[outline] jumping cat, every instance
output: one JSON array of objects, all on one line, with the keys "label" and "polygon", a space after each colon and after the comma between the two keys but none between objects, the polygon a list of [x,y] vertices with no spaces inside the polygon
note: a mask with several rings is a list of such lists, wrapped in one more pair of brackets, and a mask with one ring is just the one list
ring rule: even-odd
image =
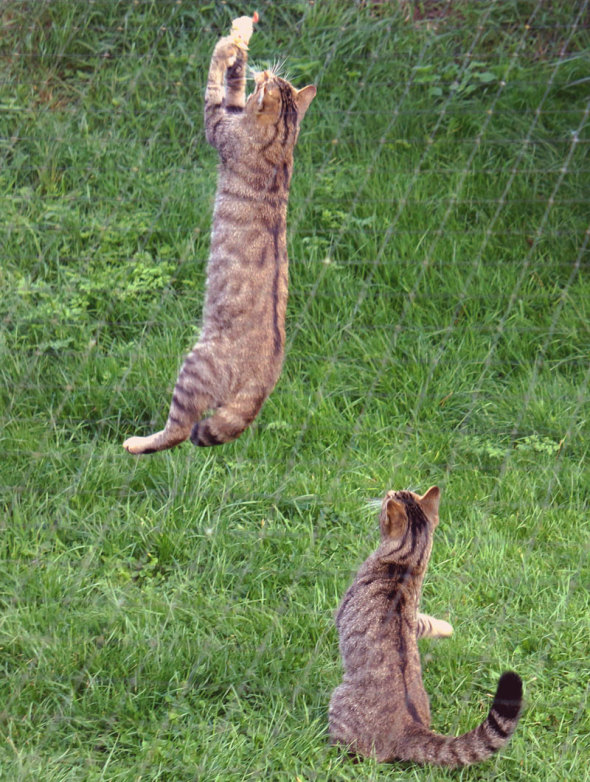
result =
[{"label": "jumping cat", "polygon": [[352,754],[374,757],[381,762],[399,760],[453,767],[463,766],[488,758],[508,741],[518,723],[522,701],[522,681],[515,672],[502,673],[488,717],[476,729],[457,737],[438,735],[430,730],[430,712],[428,696],[423,686],[417,640],[419,636],[451,634],[437,630],[438,621],[418,614],[422,583],[431,552],[434,531],[439,522],[438,514],[440,491],[435,485],[422,496],[406,491],[388,492],[381,505],[380,519],[381,543],[377,550],[364,562],[335,614],[344,668],[343,682],[333,691],[329,708],[329,729],[331,742],[343,746]]},{"label": "jumping cat", "polygon": [[299,90],[270,70],[255,74],[255,92],[245,99],[248,42],[258,15],[251,17],[241,17],[233,22],[231,34],[219,40],[212,54],[205,96],[205,127],[207,141],[218,150],[220,160],[207,275],[207,286],[200,337],[183,364],[176,383],[165,429],[146,437],[130,437],[122,444],[131,454],[147,454],[173,447],[189,438],[197,446],[213,446],[234,440],[251,424],[279,378],[284,356],[286,303],[288,291],[288,261],[286,243],[286,217],[294,150],[303,118],[317,90],[312,84]]}]

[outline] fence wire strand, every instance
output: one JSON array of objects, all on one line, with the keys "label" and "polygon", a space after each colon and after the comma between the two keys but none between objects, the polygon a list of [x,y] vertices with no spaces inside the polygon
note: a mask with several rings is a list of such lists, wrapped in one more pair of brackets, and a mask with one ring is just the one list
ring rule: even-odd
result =
[{"label": "fence wire strand", "polygon": [[[367,421],[373,413],[376,401],[387,403],[387,393],[382,391],[392,367],[424,362],[424,357],[400,354],[402,340],[415,332],[417,342],[420,336],[420,324],[413,321],[416,303],[424,293],[427,279],[434,266],[445,264],[449,251],[445,242],[452,238],[454,244],[479,240],[472,258],[456,259],[453,267],[462,271],[456,302],[439,323],[435,349],[425,368],[424,377],[405,428],[395,432],[397,453],[403,453],[417,438],[425,406],[440,397],[436,379],[441,365],[450,358],[459,319],[486,261],[486,255],[494,241],[517,237],[524,240],[516,279],[493,323],[481,322],[473,326],[474,333],[488,335],[487,350],[480,361],[462,417],[453,434],[457,441],[470,435],[477,412],[485,399],[485,386],[498,366],[519,370],[519,359],[508,360],[498,352],[515,311],[523,297],[523,288],[539,264],[538,249],[545,239],[572,242],[560,259],[551,259],[551,269],[559,268],[564,278],[556,282],[556,291],[548,324],[519,326],[523,338],[538,340],[534,361],[528,368],[528,384],[522,396],[520,410],[515,410],[510,426],[499,420],[489,426],[503,447],[491,490],[479,507],[481,527],[492,526],[494,513],[501,502],[503,483],[518,453],[517,445],[527,416],[543,381],[546,366],[560,367],[565,363],[579,368],[581,379],[567,421],[563,422],[563,444],[573,439],[586,416],[589,399],[590,367],[584,354],[552,358],[551,349],[557,335],[563,330],[566,337],[568,327],[562,323],[575,286],[589,264],[590,225],[580,214],[580,207],[588,202],[581,186],[572,193],[568,177],[574,175],[587,182],[589,167],[579,162],[579,154],[590,140],[587,136],[590,101],[566,111],[573,125],[568,137],[556,136],[542,124],[555,116],[563,116],[563,111],[551,105],[560,68],[569,60],[569,46],[580,32],[589,27],[588,0],[577,5],[570,24],[546,26],[539,20],[545,11],[543,0],[538,0],[523,23],[501,78],[490,86],[486,111],[482,116],[476,107],[456,107],[452,91],[438,100],[431,110],[411,107],[419,68],[430,62],[430,52],[438,43],[437,33],[423,39],[420,49],[413,53],[414,75],[403,84],[393,85],[373,75],[380,72],[380,56],[398,29],[400,17],[394,16],[386,23],[376,15],[370,24],[381,25],[380,49],[372,50],[370,59],[363,65],[362,76],[350,76],[350,99],[347,105],[321,105],[321,92],[318,96],[317,117],[338,117],[338,131],[331,140],[332,148],[356,143],[350,136],[350,129],[360,116],[382,117],[380,136],[371,139],[371,151],[364,159],[364,169],[347,201],[340,200],[337,206],[345,212],[345,217],[337,227],[308,226],[322,184],[334,165],[326,140],[319,135],[313,136],[306,147],[304,128],[298,152],[316,156],[319,161],[312,180],[297,186],[301,196],[290,207],[288,230],[291,237],[318,237],[324,241],[316,258],[306,256],[300,243],[291,258],[291,286],[297,286],[298,274],[313,270],[308,287],[296,297],[297,307],[291,310],[287,336],[286,359],[287,370],[291,359],[300,358],[297,346],[304,336],[335,265],[359,271],[354,292],[343,306],[337,329],[331,332],[333,352],[323,357],[322,377],[309,391],[307,409],[296,423],[297,434],[289,448],[283,448],[281,470],[273,491],[259,490],[254,483],[249,497],[242,498],[244,502],[262,503],[270,509],[278,507],[285,498],[295,502],[302,498],[293,495],[298,468],[304,449],[327,397],[336,394],[341,365],[345,360],[346,335],[354,334],[357,339],[368,341],[375,327],[361,320],[371,296],[383,294],[399,300],[396,319],[380,345],[382,353],[373,355],[372,373],[352,424],[344,419],[337,425],[344,444],[322,485],[321,506],[327,508],[338,505],[344,475],[357,467],[360,440],[366,436]],[[49,505],[55,500],[41,497],[44,487],[34,479],[40,463],[53,459],[57,468],[60,458],[60,446],[68,443],[67,426],[77,430],[89,423],[82,415],[76,416],[69,411],[72,390],[84,387],[95,373],[96,347],[114,326],[123,328],[129,324],[117,316],[114,302],[103,316],[92,323],[87,348],[63,347],[55,360],[64,362],[63,384],[45,388],[48,410],[19,408],[19,402],[43,385],[43,369],[48,357],[41,351],[29,351],[26,375],[20,374],[15,385],[9,374],[2,374],[2,398],[8,401],[0,417],[5,432],[14,431],[15,425],[36,427],[40,419],[45,420],[45,429],[33,451],[30,445],[11,442],[10,434],[3,436],[5,455],[20,461],[11,481],[0,487],[8,518],[17,499],[39,493],[38,502]],[[78,446],[79,462],[75,470],[69,470],[59,490],[59,506],[75,515],[76,500],[86,489],[92,470],[93,453],[103,453],[103,459],[115,459],[124,474],[111,513],[94,525],[95,539],[78,562],[78,569],[68,582],[69,593],[83,594],[89,589],[87,579],[95,564],[97,553],[104,547],[117,523],[117,514],[141,498],[145,490],[136,488],[147,480],[148,466],[121,453],[115,457],[106,444],[114,428],[121,434],[130,424],[122,419],[121,403],[137,375],[149,386],[157,381],[139,368],[153,349],[155,335],[167,309],[177,294],[172,285],[164,288],[149,317],[134,321],[133,356],[111,385],[112,397],[103,409],[93,411],[92,427]],[[154,144],[169,150],[178,146],[174,140],[158,138],[169,119],[165,114],[141,131],[146,134],[143,147],[135,162],[137,178],[171,174],[157,208],[151,209],[149,222],[142,233],[138,250],[146,249],[158,237],[163,216],[170,214],[170,206],[186,175],[192,172],[191,150],[187,149],[185,158],[170,172],[166,165],[155,166],[149,158]],[[22,219],[22,211],[18,220],[0,217],[0,243],[10,249],[2,252],[6,267],[41,263],[55,251],[41,245],[48,227],[60,233],[67,232],[67,222],[48,214],[46,219]],[[284,602],[276,611],[268,629],[258,636],[256,654],[242,672],[242,677],[221,697],[238,701],[247,694],[250,680],[263,657],[272,650],[273,636],[292,607],[300,581],[321,574],[309,570],[309,561],[291,561]],[[198,534],[213,538],[222,527],[227,511],[241,494],[243,477],[252,461],[250,445],[253,438],[265,438],[266,431],[244,434],[244,446],[234,450],[227,466],[223,488],[212,507],[207,509],[207,524]],[[159,738],[168,731],[187,697],[197,686],[198,672],[211,656],[211,648],[203,646],[187,664],[188,672],[177,685],[144,756],[136,768],[137,778],[147,778],[159,760]],[[160,481],[165,477],[170,483],[159,488],[163,514],[185,495],[187,478],[195,469],[199,472],[214,468],[216,457],[199,452],[199,467],[194,450],[176,451],[173,457],[158,455],[148,458],[168,460],[157,476]],[[127,52],[105,56],[105,52],[82,55],[65,49],[53,56],[96,69],[94,78],[114,61],[137,60],[139,64],[134,77],[119,94],[121,105],[132,104],[134,93],[142,78],[152,78],[150,68],[158,53],[161,37],[155,36],[150,47],[143,53]],[[17,118],[18,107],[6,106],[6,112],[13,116],[10,133],[5,133],[6,123],[0,124],[0,156],[3,170],[9,170],[15,155],[27,144],[44,144],[46,149],[65,149],[71,142],[68,129],[61,135],[39,137],[31,128],[28,118]],[[531,88],[540,86],[543,90],[534,111],[529,110],[526,133],[510,138],[498,138],[490,134],[499,115],[511,116],[511,110],[501,105],[507,90],[518,84]],[[116,196],[101,199],[100,212],[90,189],[84,197],[80,188],[57,194],[55,200],[70,201],[88,210],[87,221],[82,217],[81,225],[88,227],[97,215],[103,232],[111,229],[121,238],[125,232],[118,224],[120,210],[135,203],[133,195],[121,200]],[[517,75],[511,80],[512,70],[518,71],[520,60],[534,33],[544,31],[561,32],[560,47],[548,66],[544,65],[544,78],[524,80]],[[391,152],[391,144],[395,139],[415,147],[414,166],[387,168],[389,174],[401,177],[398,197],[368,195],[370,183]],[[381,203],[390,206],[390,216],[386,225],[371,225],[369,229],[376,237],[376,251],[371,255],[349,252],[350,235],[356,230],[349,221],[368,203],[374,209]],[[485,3],[467,48],[454,58],[454,77],[458,82],[468,71],[475,58],[487,64],[495,62],[493,51],[484,58],[478,53],[483,37],[496,27],[493,21],[494,3]],[[425,237],[422,231],[404,223],[413,209],[425,205],[422,184],[437,177],[446,180],[445,202],[437,201],[436,222]],[[395,261],[398,242],[409,239],[414,242],[416,273],[404,291],[390,290],[389,283],[380,278],[380,272]],[[308,693],[316,659],[333,640],[332,610],[337,606],[331,604],[325,611],[325,621],[314,642],[312,650],[299,672],[299,680],[290,700],[292,704]],[[26,698],[35,667],[34,661],[24,662],[4,708],[7,713],[17,709],[19,701]],[[560,479],[565,457],[560,444],[543,500],[538,502],[541,510],[568,509],[568,504],[554,501],[553,492]],[[476,132],[449,140],[443,132],[447,120],[457,115],[465,117],[475,114],[481,121]],[[319,83],[328,76],[341,54],[340,41],[336,36],[332,45],[317,58],[313,78]],[[389,91],[395,88],[397,100],[386,108],[363,105],[363,83]],[[567,621],[566,607],[583,584],[580,558],[554,625],[553,634],[558,634]],[[462,230],[452,223],[457,208],[464,205],[474,207],[490,207],[490,214],[478,218],[477,223]],[[69,166],[52,166],[49,157],[46,165],[41,167],[25,162],[20,165],[17,177],[23,180],[46,173],[62,176],[73,171]],[[471,177],[489,177],[492,184],[501,175],[501,195],[483,197],[466,191]],[[450,159],[446,168],[438,162],[429,165],[439,145],[467,147],[463,166]],[[95,257],[101,248],[98,238],[85,255],[63,256],[55,246],[61,263],[81,266],[91,276]],[[542,530],[543,516],[541,512],[530,528],[523,555],[523,572],[536,555],[535,544]],[[514,147],[514,155],[508,167],[493,163],[481,163],[480,153],[484,149]],[[158,5],[166,9],[166,36],[172,29],[187,5],[175,0],[158,0]],[[429,119],[427,136],[406,136],[403,124],[405,118],[419,115]],[[587,687],[569,727],[563,752],[578,739],[577,729],[582,722],[587,695]],[[233,588],[236,595],[246,592],[254,559],[245,555],[242,570],[235,576]],[[528,229],[512,224],[507,228],[512,209],[538,207]],[[48,732],[38,750],[47,749],[62,730],[61,722],[69,719],[68,705],[64,705],[62,714],[54,714],[53,733]],[[523,196],[520,191],[514,193],[520,177],[543,179],[544,191]],[[140,664],[133,672],[133,681],[147,688],[167,685],[169,680],[156,681]],[[458,454],[453,454],[438,472],[451,485],[453,476],[463,470]],[[47,54],[18,51],[11,54],[12,64],[21,60],[33,67],[46,61]],[[539,674],[549,665],[552,638],[546,638],[539,648],[536,664]],[[535,147],[543,151],[552,148],[552,165],[527,164],[527,157]],[[496,634],[490,633],[480,650],[480,661],[488,667],[493,659]],[[183,609],[184,594],[169,596],[167,621],[174,622]],[[93,655],[87,656],[80,668],[80,683],[92,676],[93,664],[100,657],[101,647],[97,646]],[[194,64],[188,61],[178,80],[168,81],[161,70],[161,90],[165,93],[179,81],[190,80]],[[555,228],[551,220],[557,208],[572,208],[569,228]],[[469,703],[477,703],[479,682],[462,682],[460,695]],[[153,8],[153,0],[135,0],[125,19],[132,42],[132,9]],[[272,716],[277,734],[290,730],[290,716],[285,713]],[[200,169],[210,174],[211,180],[208,192],[212,194],[214,157],[208,153],[198,164]],[[18,237],[27,232],[35,236],[36,252],[19,247]],[[12,204],[26,206],[32,197],[29,192],[16,190],[12,195]],[[153,410],[154,421],[162,421],[168,406],[167,390],[162,388],[161,410]],[[217,620],[220,626],[230,623],[235,606],[228,602]],[[5,323],[14,329],[25,328],[16,316],[1,311]],[[501,627],[512,605],[504,603],[493,617]],[[188,567],[185,579],[197,578],[201,564],[197,560]],[[174,380],[181,356],[170,356],[170,383]],[[30,316],[26,322],[28,326],[46,326],[45,316]],[[329,41],[340,27],[326,23],[321,32]],[[79,104],[63,106],[63,116],[77,116]],[[516,594],[524,579],[524,574],[514,573],[512,588]],[[61,317],[60,326],[67,329],[76,325],[76,317]],[[72,682],[56,673],[54,680],[67,691]],[[296,36],[289,39],[287,56],[297,53],[297,40]],[[304,3],[302,27],[313,10],[313,3]],[[451,730],[460,730],[461,714],[450,717]],[[60,293],[75,293],[77,284],[64,282]],[[9,78],[0,78],[0,90],[8,90],[15,82]],[[178,275],[188,258],[173,256]],[[372,549],[362,539],[357,548],[365,557]],[[93,173],[94,160],[73,173]],[[331,751],[327,744],[320,752],[320,758],[328,762]],[[103,681],[97,675],[93,684],[108,687],[113,677]],[[199,145],[203,143],[202,127],[197,124],[195,132]],[[13,564],[28,564],[25,555],[14,558]],[[290,394],[285,381],[281,380],[280,395]],[[322,360],[321,348],[330,344],[327,340],[313,357]],[[369,497],[369,488],[359,486],[357,491]],[[195,259],[202,268],[207,258],[203,256]],[[113,115],[117,119],[123,112],[114,106]],[[588,324],[581,321],[578,329],[588,331]],[[333,648],[334,666],[338,665],[336,647]],[[433,80],[429,87],[447,83]],[[204,766],[196,771],[205,775],[208,769]],[[209,48],[213,33],[209,30],[207,39]],[[318,452],[316,458],[319,465],[324,455]],[[358,562],[350,561],[350,574]],[[472,554],[477,557],[479,547],[475,545]],[[141,202],[143,193],[137,192],[137,201]],[[110,752],[114,756],[117,751],[116,743]],[[298,176],[297,159],[293,178]],[[154,520],[154,529],[163,522]],[[243,533],[236,529],[235,540]],[[91,91],[92,78],[85,90]],[[43,653],[43,644],[40,640],[40,657]],[[76,370],[69,362],[76,359]],[[105,759],[104,770],[111,761]],[[68,435],[75,441],[75,432]],[[4,273],[0,267],[0,282]]]}]

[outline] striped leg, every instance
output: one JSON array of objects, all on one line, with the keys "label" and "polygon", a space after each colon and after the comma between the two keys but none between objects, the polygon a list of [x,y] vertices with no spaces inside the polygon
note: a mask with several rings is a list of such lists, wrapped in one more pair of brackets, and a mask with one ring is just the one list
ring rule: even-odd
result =
[{"label": "striped leg", "polygon": [[219,40],[214,50],[210,64],[205,95],[205,123],[206,137],[208,142],[217,149],[222,144],[227,123],[227,113],[225,109],[224,101],[226,90],[225,78],[227,69],[232,67],[236,62],[239,50],[230,37],[226,37]]},{"label": "striped leg", "polygon": [[236,52],[235,61],[228,68],[226,75],[225,106],[229,109],[243,109],[246,102],[246,76],[247,54],[246,50],[241,48],[236,48]]},{"label": "striped leg", "polygon": [[248,44],[253,32],[253,25],[259,20],[257,12],[251,17],[243,16],[233,21],[230,38],[236,46],[234,63],[229,61],[226,77],[225,106],[230,109],[240,109],[244,108],[246,101],[245,91],[246,87],[246,71]]},{"label": "striped leg", "polygon": [[220,372],[215,361],[207,350],[198,343],[187,357],[179,374],[173,394],[166,426],[163,430],[146,437],[130,437],[122,444],[128,452],[134,454],[147,454],[171,448],[188,439],[194,424],[216,403],[209,389],[221,387]]},{"label": "striped leg", "polygon": [[215,47],[212,56],[209,69],[205,97],[205,105],[211,104],[217,106],[221,104],[224,97],[225,85],[225,77],[227,68],[233,66],[240,51],[230,36],[220,38]]}]

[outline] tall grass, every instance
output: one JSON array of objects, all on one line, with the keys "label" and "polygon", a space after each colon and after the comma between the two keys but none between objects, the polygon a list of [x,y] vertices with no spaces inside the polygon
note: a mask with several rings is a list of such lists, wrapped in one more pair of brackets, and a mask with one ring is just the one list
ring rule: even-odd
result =
[{"label": "tall grass", "polygon": [[[251,44],[251,59],[262,64],[283,56],[294,84],[317,83],[318,96],[305,120],[298,146],[289,215],[290,290],[287,357],[282,378],[254,426],[234,443],[212,451],[189,446],[135,461],[120,446],[127,435],[162,426],[179,364],[196,335],[202,300],[215,175],[215,154],[203,141],[202,96],[211,47],[233,17],[248,10],[233,3],[6,1],[0,7],[0,314],[1,440],[0,778],[8,780],[491,779],[517,781],[589,780],[588,763],[588,441],[590,287],[588,281],[588,3],[460,2],[418,4],[411,19],[406,3],[259,2],[261,21]],[[436,481],[443,489],[441,517],[423,600],[425,609],[454,623],[453,639],[421,646],[435,730],[455,733],[473,727],[486,714],[499,672],[515,668],[525,679],[526,711],[508,750],[482,766],[454,773],[405,765],[354,764],[326,742],[326,708],[341,672],[332,615],[357,566],[377,544],[376,519],[366,503],[391,487],[425,489]]]}]

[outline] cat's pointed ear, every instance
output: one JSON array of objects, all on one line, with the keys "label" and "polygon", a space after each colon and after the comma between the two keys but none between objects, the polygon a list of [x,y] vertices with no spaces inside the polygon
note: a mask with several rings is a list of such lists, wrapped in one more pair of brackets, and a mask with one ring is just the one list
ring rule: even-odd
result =
[{"label": "cat's pointed ear", "polygon": [[381,514],[380,523],[382,538],[401,538],[407,527],[408,521],[404,504],[395,499],[390,497],[385,504]]},{"label": "cat's pointed ear", "polygon": [[420,497],[419,503],[428,520],[435,526],[437,526],[439,522],[439,514],[438,514],[440,499],[440,490],[438,486],[431,486],[422,497]]},{"label": "cat's pointed ear", "polygon": [[297,106],[299,124],[302,121],[305,114],[317,92],[315,85],[309,85],[296,92],[295,99]]}]

